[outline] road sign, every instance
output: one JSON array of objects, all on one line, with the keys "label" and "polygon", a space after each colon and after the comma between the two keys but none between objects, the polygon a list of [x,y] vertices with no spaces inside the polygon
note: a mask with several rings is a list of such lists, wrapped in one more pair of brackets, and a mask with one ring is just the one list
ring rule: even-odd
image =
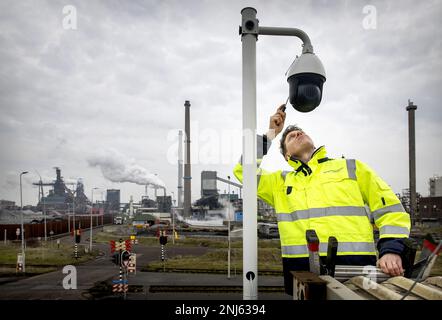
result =
[{"label": "road sign", "polygon": [[112,283],[115,284],[127,284],[128,282],[128,280],[112,280]]},{"label": "road sign", "polygon": [[127,292],[128,290],[128,284],[113,284],[112,289],[113,292]]},{"label": "road sign", "polygon": [[17,260],[16,271],[18,272],[22,272],[23,270],[24,260],[24,256],[20,253],[18,254],[17,255]]},{"label": "road sign", "polygon": [[124,251],[125,250],[126,250],[130,252],[132,248],[132,245],[130,240],[126,240],[124,241],[125,247]]},{"label": "road sign", "polygon": [[129,263],[129,261],[130,253],[127,251],[123,251],[121,254],[121,264],[123,267],[127,267]]},{"label": "road sign", "polygon": [[132,253],[129,257],[129,262],[127,267],[128,271],[128,272],[132,273],[136,273],[136,254]]}]

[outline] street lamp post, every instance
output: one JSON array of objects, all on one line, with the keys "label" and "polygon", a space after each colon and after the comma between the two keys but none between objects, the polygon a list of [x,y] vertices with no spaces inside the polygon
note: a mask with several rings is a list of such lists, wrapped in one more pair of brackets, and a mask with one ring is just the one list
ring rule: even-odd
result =
[{"label": "street lamp post", "polygon": [[43,207],[44,223],[44,237],[46,243],[47,241],[47,220],[46,216],[45,201],[45,197],[43,193]]},{"label": "street lamp post", "polygon": [[[256,171],[257,165],[256,157],[257,153],[256,122],[256,44],[258,35],[293,36],[300,38],[303,42],[302,55],[293,63],[288,72],[289,92],[290,102],[297,111],[308,112],[315,108],[320,103],[322,91],[322,84],[325,79],[325,71],[319,59],[314,55],[312,45],[308,36],[304,31],[295,28],[261,27],[256,16],[256,9],[247,7],[241,10],[242,17],[240,31],[242,46],[242,112],[243,118],[242,122],[243,134],[242,144],[243,160],[243,300],[258,300],[257,243],[257,175]],[[304,75],[306,80],[298,81],[296,76]],[[295,90],[301,82],[304,90]],[[312,86],[312,77],[317,79]]]},{"label": "street lamp post", "polygon": [[23,213],[22,194],[22,175],[29,173],[27,172],[29,171],[25,171],[20,173],[20,194],[21,220],[21,249],[23,261],[23,272],[25,272],[25,264],[26,266],[25,260],[24,241],[24,232]]},{"label": "street lamp post", "polygon": [[41,175],[37,172],[40,178],[40,183],[42,194],[42,195],[41,199],[43,203],[43,207],[44,225],[44,241],[47,242],[47,222],[46,217],[45,202],[45,198],[42,179],[41,180]]},{"label": "street lamp post", "polygon": [[[231,260],[231,237],[230,230],[231,232],[230,219],[230,203],[231,205],[230,198],[230,183],[228,185],[228,226],[228,278],[230,279]],[[228,177],[229,183],[230,181],[230,176],[228,176]]]},{"label": "street lamp post", "polygon": [[75,242],[75,232],[76,228],[75,215],[75,196],[76,190],[73,195],[72,209],[73,211],[73,220],[74,240]]},{"label": "street lamp post", "polygon": [[90,238],[89,251],[91,254],[92,250],[92,244],[93,230],[92,232],[93,226],[92,227],[93,222],[93,218],[92,216],[93,208],[93,191],[99,188],[95,187],[91,189],[91,204],[90,221]]},{"label": "street lamp post", "polygon": [[[175,221],[174,217],[175,213],[175,208],[171,208],[173,209],[171,210],[172,214],[172,243],[175,244]],[[173,207],[174,207],[174,193],[172,190],[171,194],[172,192],[172,203]]]}]

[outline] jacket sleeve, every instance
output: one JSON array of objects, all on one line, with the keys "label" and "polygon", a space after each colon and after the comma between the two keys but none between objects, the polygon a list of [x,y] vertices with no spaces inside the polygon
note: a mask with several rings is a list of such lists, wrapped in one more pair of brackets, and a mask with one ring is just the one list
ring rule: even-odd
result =
[{"label": "jacket sleeve", "polygon": [[399,199],[386,182],[379,177],[368,165],[360,161],[356,160],[356,177],[364,202],[369,206],[375,224],[379,230],[379,238],[378,245],[379,257],[386,253],[394,253],[399,254],[403,251],[404,247],[403,239],[408,238],[409,236],[411,225],[409,214],[405,211]]},{"label": "jacket sleeve", "polygon": [[[262,136],[258,135],[257,138],[257,167],[258,165],[257,174],[257,193],[258,197],[270,205],[274,207],[273,186],[275,182],[276,176],[278,172],[269,172],[260,168],[259,167],[261,163],[263,156],[265,156],[271,145],[271,141],[267,139],[266,135]],[[241,155],[241,158],[234,168],[233,172],[236,178],[242,183],[243,179],[243,158]],[[280,170],[279,173],[280,176]]]}]

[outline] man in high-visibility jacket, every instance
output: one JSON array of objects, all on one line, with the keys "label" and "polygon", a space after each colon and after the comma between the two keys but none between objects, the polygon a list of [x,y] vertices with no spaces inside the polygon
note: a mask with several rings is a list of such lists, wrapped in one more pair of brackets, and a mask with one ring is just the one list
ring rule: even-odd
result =
[{"label": "man in high-visibility jacket", "polygon": [[[377,258],[373,232],[373,223],[379,230],[379,240],[377,244],[379,255],[378,265],[384,272],[394,276],[403,275],[402,261],[400,255],[404,249],[404,239],[409,236],[410,226],[410,217],[393,191],[369,166],[359,160],[349,159],[328,159],[324,145],[316,149],[311,138],[301,129],[295,126],[288,126],[284,132],[280,144],[281,152],[293,170],[270,172],[258,168],[258,196],[276,210],[281,244],[285,288],[288,295],[293,293],[291,270],[309,270],[306,230],[315,229],[320,241],[320,256],[326,256],[328,238],[333,235],[338,241],[337,264],[352,265],[376,265]],[[272,140],[282,131],[285,120],[285,105],[281,105],[270,119],[269,131],[264,136],[258,136],[258,165],[270,146]],[[234,175],[242,182],[242,159],[234,168]]]}]

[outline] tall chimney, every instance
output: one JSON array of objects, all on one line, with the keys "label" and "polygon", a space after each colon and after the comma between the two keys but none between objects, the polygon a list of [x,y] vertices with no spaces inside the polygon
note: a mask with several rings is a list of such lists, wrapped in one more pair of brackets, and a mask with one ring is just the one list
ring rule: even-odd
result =
[{"label": "tall chimney", "polygon": [[183,136],[182,130],[179,130],[179,135],[178,156],[178,191],[177,196],[178,194],[178,199],[177,204],[178,202],[178,208],[182,208],[183,206],[182,200],[183,192],[183,188],[182,184],[183,178],[183,153],[182,138],[182,134]]},{"label": "tall chimney", "polygon": [[408,106],[405,108],[408,112],[409,141],[409,179],[410,201],[410,215],[413,222],[416,222],[417,219],[416,214],[416,162],[415,139],[415,111],[417,108],[409,98],[408,102]]},{"label": "tall chimney", "polygon": [[132,218],[134,213],[133,202],[133,197],[131,194],[130,198],[129,207],[129,217]]},{"label": "tall chimney", "polygon": [[183,176],[184,182],[184,213],[183,211],[185,217],[191,217],[191,170],[190,147],[190,108],[191,104],[187,99],[184,104],[185,108],[185,153],[184,178]]}]

